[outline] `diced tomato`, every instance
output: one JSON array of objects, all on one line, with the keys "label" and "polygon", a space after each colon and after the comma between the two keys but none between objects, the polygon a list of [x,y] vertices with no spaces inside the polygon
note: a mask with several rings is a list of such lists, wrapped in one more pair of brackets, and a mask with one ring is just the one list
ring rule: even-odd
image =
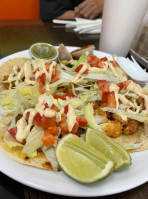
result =
[{"label": "diced tomato", "polygon": [[48,105],[46,102],[44,106],[45,106],[45,109],[50,107]]},{"label": "diced tomato", "polygon": [[128,86],[132,81],[130,80],[126,80],[128,81],[124,81],[123,83],[126,89]]},{"label": "diced tomato", "polygon": [[66,100],[66,96],[67,97],[71,98],[76,97],[73,93],[64,93],[63,95],[59,95],[55,94],[52,96],[56,99],[59,99]]},{"label": "diced tomato", "polygon": [[[81,69],[83,66],[83,64],[81,64],[75,69],[75,73],[76,71],[78,73]],[[87,69],[82,73],[84,74],[88,74],[88,70]]]},{"label": "diced tomato", "polygon": [[76,119],[78,123],[79,126],[83,127],[87,126],[88,123],[85,117],[77,117]]},{"label": "diced tomato", "polygon": [[30,112],[27,112],[26,117],[26,118],[24,119],[29,120]]},{"label": "diced tomato", "polygon": [[55,69],[55,71],[52,75],[52,78],[51,83],[53,83],[59,80],[59,76],[61,72],[61,71]]},{"label": "diced tomato", "polygon": [[39,83],[39,92],[42,94],[44,94],[44,86],[42,81],[40,82]]},{"label": "diced tomato", "polygon": [[110,86],[107,82],[106,84],[106,80],[99,80],[97,81],[98,87],[98,89],[103,92],[109,92],[109,88]]},{"label": "diced tomato", "polygon": [[75,72],[79,73],[78,72],[80,71],[83,66],[83,64],[81,64],[78,66],[77,67],[75,70]]},{"label": "diced tomato", "polygon": [[107,100],[109,93],[110,92],[106,92],[102,94],[102,102],[103,104],[108,102],[107,101]]},{"label": "diced tomato", "polygon": [[56,126],[56,118],[54,117],[50,118],[45,116],[42,116],[41,123],[39,125],[44,128],[48,128],[52,126]]},{"label": "diced tomato", "polygon": [[106,84],[101,87],[100,90],[103,92],[108,92],[109,90],[110,85],[106,83]]},{"label": "diced tomato", "polygon": [[102,101],[103,105],[105,103],[107,103],[107,106],[111,108],[116,108],[116,104],[115,95],[114,91],[110,92],[107,92],[103,93],[102,97]]},{"label": "diced tomato", "polygon": [[76,132],[75,135],[78,135],[76,136],[80,137],[80,133]]},{"label": "diced tomato", "polygon": [[88,55],[87,57],[87,61],[90,63],[92,59],[92,56]]},{"label": "diced tomato", "polygon": [[145,104],[145,100],[142,96],[141,98],[142,104],[143,105],[143,109],[146,109]]},{"label": "diced tomato", "polygon": [[77,97],[72,93],[64,93],[63,96],[65,99],[66,101],[66,97],[72,98]]},{"label": "diced tomato", "polygon": [[65,97],[61,96],[63,95],[53,94],[54,99],[60,99],[65,100]]},{"label": "diced tomato", "polygon": [[45,82],[46,78],[46,74],[44,73],[43,73],[37,78],[36,82]]},{"label": "diced tomato", "polygon": [[42,118],[40,114],[38,113],[34,116],[33,121],[33,125],[40,125],[41,123]]},{"label": "diced tomato", "polygon": [[[38,113],[34,116],[33,120],[32,124],[33,123],[32,125],[40,125],[41,123],[42,118],[40,114]],[[26,120],[29,120],[30,112],[27,112],[26,116]]]},{"label": "diced tomato", "polygon": [[114,67],[117,67],[118,66],[116,61],[110,61]]},{"label": "diced tomato", "polygon": [[68,110],[68,109],[69,108],[67,104],[64,108],[64,113],[67,114]]},{"label": "diced tomato", "polygon": [[66,122],[64,122],[59,125],[61,129],[61,132],[62,136],[69,133],[68,126]]},{"label": "diced tomato", "polygon": [[99,59],[102,61],[107,61],[108,60],[107,57],[104,57]]},{"label": "diced tomato", "polygon": [[90,66],[93,67],[98,67],[98,63],[100,59],[96,56],[92,56],[91,59]]},{"label": "diced tomato", "polygon": [[55,138],[55,136],[51,134],[46,131],[44,133],[44,137],[42,139],[43,144],[48,147],[52,146],[53,145],[57,142],[57,138]]},{"label": "diced tomato", "polygon": [[105,83],[106,85],[106,80],[99,80],[97,81],[98,87],[99,88],[101,88]]},{"label": "diced tomato", "polygon": [[110,92],[108,92],[107,101],[107,106],[111,108],[116,108],[116,104],[115,95],[114,91]]},{"label": "diced tomato", "polygon": [[34,71],[33,74],[35,75],[37,71]]},{"label": "diced tomato", "polygon": [[73,127],[71,131],[71,133],[75,134],[76,132],[77,134],[78,128],[78,123],[76,122]]},{"label": "diced tomato", "polygon": [[100,60],[99,59],[97,67],[100,68],[104,68],[103,62]]},{"label": "diced tomato", "polygon": [[[48,128],[54,126],[56,126],[56,118],[54,117],[50,118],[45,116],[41,116],[38,112],[34,117],[33,120],[32,125],[39,125],[44,128]],[[28,120],[30,115],[30,113],[29,111],[26,115],[26,120]]]},{"label": "diced tomato", "polygon": [[119,91],[123,88],[124,84],[123,86],[123,82],[119,82],[121,83],[117,83],[118,88],[119,86]]},{"label": "diced tomato", "polygon": [[14,127],[8,130],[8,131],[11,135],[15,137],[15,136],[17,132],[17,127]]},{"label": "diced tomato", "polygon": [[51,63],[46,63],[45,66],[48,73],[49,71],[49,70]]},{"label": "diced tomato", "polygon": [[56,110],[54,111],[58,112],[58,107],[54,104],[52,104],[51,109]]},{"label": "diced tomato", "polygon": [[[59,128],[56,126],[51,126],[53,127],[49,127],[46,131],[46,134],[51,134],[55,136],[57,136],[59,132]],[[44,132],[44,134],[45,134],[45,133]]]},{"label": "diced tomato", "polygon": [[94,110],[97,109],[98,105],[97,103],[93,103],[93,108]]},{"label": "diced tomato", "polygon": [[62,114],[61,117],[61,121],[58,123],[62,123],[66,122],[66,118],[64,114]]}]

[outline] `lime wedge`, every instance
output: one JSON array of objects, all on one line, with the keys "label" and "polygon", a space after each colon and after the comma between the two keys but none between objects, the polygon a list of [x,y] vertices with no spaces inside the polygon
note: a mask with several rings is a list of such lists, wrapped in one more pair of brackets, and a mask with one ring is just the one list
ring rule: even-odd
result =
[{"label": "lime wedge", "polygon": [[67,134],[60,140],[57,146],[56,151],[57,161],[58,159],[59,164],[65,173],[72,178],[77,181],[83,183],[93,183],[100,180],[110,174],[113,169],[113,167],[114,163],[97,150],[95,149],[77,136],[72,134]]},{"label": "lime wedge", "polygon": [[114,165],[114,169],[117,170],[125,166],[127,166],[131,165],[131,158],[129,154],[126,150],[121,147],[121,145],[115,142],[109,137],[95,130],[89,128],[86,133],[86,142],[102,153],[107,157],[112,160],[115,164]]}]

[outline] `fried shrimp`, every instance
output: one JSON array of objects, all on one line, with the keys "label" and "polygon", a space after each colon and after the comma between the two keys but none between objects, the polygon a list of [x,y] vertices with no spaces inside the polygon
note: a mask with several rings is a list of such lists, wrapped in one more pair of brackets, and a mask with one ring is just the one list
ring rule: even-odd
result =
[{"label": "fried shrimp", "polygon": [[107,122],[101,125],[102,129],[105,131],[106,135],[110,137],[115,137],[113,138],[120,136],[121,132],[122,134],[123,125],[118,121],[117,120],[113,121],[108,120]]},{"label": "fried shrimp", "polygon": [[123,134],[127,135],[133,133],[137,132],[139,127],[139,122],[135,120],[131,119],[129,119],[128,124],[124,127],[123,132]]}]

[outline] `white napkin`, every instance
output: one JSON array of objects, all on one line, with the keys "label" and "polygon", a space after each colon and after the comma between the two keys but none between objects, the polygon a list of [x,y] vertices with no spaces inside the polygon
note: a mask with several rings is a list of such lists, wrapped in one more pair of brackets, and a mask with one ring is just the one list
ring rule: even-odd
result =
[{"label": "white napkin", "polygon": [[[98,19],[92,20],[80,18],[76,18],[76,23],[77,21],[76,28],[75,27],[74,31],[79,33],[80,34],[97,34],[98,32],[98,35],[101,31],[102,19]],[[77,25],[81,23],[82,23],[81,25]]]},{"label": "white napkin", "polygon": [[76,18],[75,20],[77,21],[65,20],[58,20],[54,19],[53,22],[54,23],[65,24],[65,27],[68,28],[74,28],[74,31],[80,34],[99,34],[101,31],[102,19],[97,19],[93,20],[81,18]]}]

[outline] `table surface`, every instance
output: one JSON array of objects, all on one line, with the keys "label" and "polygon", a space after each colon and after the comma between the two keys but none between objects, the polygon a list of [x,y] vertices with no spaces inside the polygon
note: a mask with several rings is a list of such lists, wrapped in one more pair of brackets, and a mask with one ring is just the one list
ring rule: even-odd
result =
[{"label": "table surface", "polygon": [[[43,22],[39,20],[34,21],[30,20],[31,21],[0,21],[0,59],[11,54],[17,52],[28,49],[33,43],[40,42],[45,42],[50,43],[54,45],[58,45],[63,42],[67,46],[82,46],[90,44],[94,44],[97,50],[99,43],[99,34],[89,35],[79,35],[74,33],[72,29],[65,29],[63,25],[59,25],[47,22]],[[60,195],[51,194],[36,190],[21,184],[8,177],[0,172],[0,199],[43,199],[72,198],[74,197],[58,196]],[[148,182],[140,186],[129,191],[128,191],[110,196],[98,197],[105,199],[148,199]],[[148,27],[144,27],[144,29],[141,35],[138,40],[133,43],[133,49],[140,54],[145,58],[148,59]]]}]

